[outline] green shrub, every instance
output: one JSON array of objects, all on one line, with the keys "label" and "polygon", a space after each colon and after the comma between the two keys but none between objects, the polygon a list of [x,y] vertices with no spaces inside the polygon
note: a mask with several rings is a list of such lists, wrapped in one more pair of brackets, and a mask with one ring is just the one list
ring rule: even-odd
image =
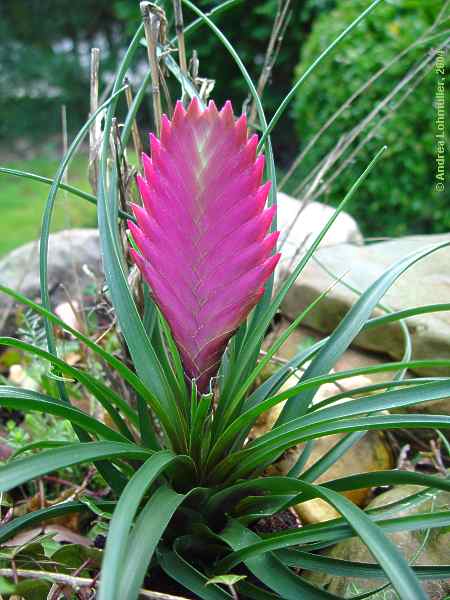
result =
[{"label": "green shrub", "polygon": [[[372,235],[398,235],[411,232],[441,232],[450,230],[450,215],[444,193],[435,190],[436,159],[436,110],[434,103],[437,80],[437,74],[432,69],[404,102],[394,112],[392,103],[382,110],[375,121],[368,125],[347,152],[346,157],[377,122],[391,110],[391,115],[357,157],[342,173],[322,198],[333,204],[341,200],[363,165],[367,163],[381,145],[386,144],[390,148],[383,164],[365,185],[364,195],[359,194],[349,208],[359,221],[365,233]],[[421,4],[418,0],[394,0],[380,4],[344,41],[299,92],[294,109],[297,128],[303,147],[335,111],[373,74],[420,37],[434,21],[443,3],[433,1]],[[290,183],[290,192],[334,146],[341,136],[357,125],[396,85],[415,64],[425,57],[431,45],[445,39],[440,37],[409,52],[388,70],[343,113],[306,156]],[[343,1],[330,13],[321,15],[304,47],[297,73],[301,74],[312,61],[368,4],[368,0],[355,0],[351,2]],[[407,88],[393,99],[394,105]]]}]

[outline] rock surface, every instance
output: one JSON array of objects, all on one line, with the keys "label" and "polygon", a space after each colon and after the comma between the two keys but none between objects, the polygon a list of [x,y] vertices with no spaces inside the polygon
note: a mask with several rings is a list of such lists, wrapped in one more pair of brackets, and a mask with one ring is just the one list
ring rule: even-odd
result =
[{"label": "rock surface", "polygon": [[[316,255],[321,264],[338,277],[344,276],[344,281],[363,291],[397,261],[420,249],[450,240],[450,233],[441,235],[413,236],[365,246],[345,244],[331,248],[325,247],[319,249]],[[402,275],[383,298],[383,303],[392,309],[397,310],[435,303],[450,303],[450,248],[443,248],[418,262]],[[450,311],[410,317],[407,322],[412,338],[414,359],[450,359]],[[296,316],[335,281],[316,261],[312,259],[287,296],[282,308],[285,314],[291,319]],[[305,318],[305,324],[320,332],[331,333],[358,297],[339,282],[323,301]],[[357,337],[355,345],[364,349],[387,354],[394,359],[401,359],[404,351],[404,342],[400,326],[395,323],[364,332]],[[450,374],[450,369],[421,369],[422,374]]]},{"label": "rock surface", "polygon": [[[97,229],[72,229],[52,234],[49,239],[48,268],[48,279],[49,289],[52,301],[55,305],[67,300],[67,294],[72,299],[80,296],[86,286],[95,282],[95,277],[103,277],[102,270],[99,240],[99,235]],[[20,292],[31,299],[37,299],[40,295],[39,270],[39,242],[31,242],[13,251],[0,261],[0,283]],[[7,317],[10,313],[11,301],[6,295],[0,293],[0,331],[5,331]]]},{"label": "rock surface", "polygon": [[[437,566],[450,564],[450,531],[444,528],[429,530],[429,534],[424,534],[424,531],[406,531],[393,533],[388,536],[401,551],[407,559],[417,566]],[[370,580],[359,578],[337,577],[321,572],[311,572],[305,575],[311,583],[324,588],[329,592],[344,597],[348,597],[374,589],[382,585],[382,580]],[[373,559],[366,547],[357,537],[337,543],[326,555],[334,559],[373,563]],[[418,505],[396,512],[393,516],[398,517],[443,510],[447,510],[450,503],[450,492],[437,492],[435,499],[427,500]],[[378,496],[370,503],[369,508],[377,508],[398,501],[419,491],[421,488],[409,485],[396,487]],[[450,580],[441,580],[423,581],[423,587],[431,600],[443,600],[450,592]],[[370,597],[376,600],[384,600],[398,597],[391,592],[384,591]]]},{"label": "rock surface", "polygon": [[[308,248],[334,213],[334,208],[318,202],[311,202],[306,204],[279,191],[277,201],[277,228],[281,232],[279,244],[282,255],[280,266],[277,270],[278,273],[290,268],[293,259],[302,251]],[[349,214],[342,211],[320,245],[325,246],[334,246],[339,244],[350,243],[361,244],[363,239],[357,223]]]}]

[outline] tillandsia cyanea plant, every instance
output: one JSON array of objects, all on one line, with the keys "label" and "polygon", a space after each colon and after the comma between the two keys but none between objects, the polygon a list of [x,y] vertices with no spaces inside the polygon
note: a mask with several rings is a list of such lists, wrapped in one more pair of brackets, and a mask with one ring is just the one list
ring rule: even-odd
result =
[{"label": "tillandsia cyanea plant", "polygon": [[[144,206],[134,205],[134,219],[118,201],[120,160],[109,160],[111,131],[118,96],[123,92],[123,81],[142,39],[143,27],[139,28],[118,70],[111,96],[84,126],[66,154],[51,186],[41,237],[41,305],[3,286],[2,291],[46,318],[48,351],[15,338],[0,338],[0,343],[48,360],[57,376],[54,395],[3,385],[0,389],[0,405],[61,416],[71,422],[80,442],[40,442],[37,453],[12,459],[0,468],[0,491],[4,494],[47,473],[76,464],[92,463],[111,488],[111,499],[97,503],[97,512],[111,516],[96,595],[101,600],[136,600],[147,575],[149,582],[161,570],[188,594],[207,600],[283,598],[317,600],[338,596],[310,584],[297,569],[330,571],[337,575],[373,577],[383,588],[389,582],[402,600],[426,599],[420,579],[449,577],[450,566],[411,566],[383,532],[431,528],[450,523],[450,511],[404,517],[395,515],[402,502],[372,514],[357,507],[340,493],[360,488],[407,483],[427,486],[408,503],[433,490],[450,490],[448,478],[394,470],[358,474],[317,484],[316,479],[368,430],[420,428],[450,429],[450,417],[385,413],[390,410],[450,396],[450,378],[403,379],[407,367],[450,366],[446,360],[412,361],[408,330],[404,327],[406,351],[402,361],[359,369],[356,373],[395,372],[396,378],[353,391],[354,398],[342,400],[340,394],[315,405],[311,402],[322,384],[356,375],[354,370],[331,373],[333,366],[361,331],[418,314],[449,309],[450,305],[416,307],[371,318],[386,291],[405,270],[443,245],[421,250],[393,265],[358,299],[331,336],[299,352],[261,383],[258,376],[320,297],[261,356],[260,347],[280,304],[347,201],[358,189],[381,155],[381,151],[351,189],[337,211],[275,294],[271,275],[277,261],[275,216],[276,180],[269,134],[292,98],[292,91],[268,125],[250,77],[235,50],[211,19],[187,0],[182,1],[200,16],[186,31],[205,23],[233,56],[254,95],[262,131],[261,139],[248,135],[245,117],[236,118],[229,102],[219,112],[213,103],[206,107],[191,81],[162,53],[167,65],[181,81],[185,93],[194,97],[187,109],[179,102],[171,119],[163,117],[160,137],[151,136],[151,157],[143,156],[143,176],[137,179]],[[100,238],[109,293],[134,369],[91,338],[60,320],[50,309],[47,281],[48,234],[54,202],[66,165],[99,112],[106,110],[96,198],[69,186],[70,192],[97,203]],[[72,335],[115,372],[137,395],[133,406],[97,375],[69,364],[57,356],[53,327],[57,326]],[[253,523],[314,497],[332,504],[342,517],[329,522],[263,535],[254,531]],[[61,515],[92,510],[93,504],[73,499],[13,519],[0,527],[0,543],[27,527]],[[336,561],[320,555],[319,549],[358,535],[376,559],[375,565]],[[133,257],[143,275],[144,314],[138,310],[128,278],[126,257],[118,231],[118,218],[129,219]],[[72,382],[84,387],[111,417],[106,425],[69,403]],[[288,449],[304,442],[306,449],[288,475],[263,477],[264,470]],[[307,454],[315,440],[333,433],[344,433],[344,438],[311,467],[305,469]],[[248,435],[260,414],[285,401],[274,428],[251,442]],[[140,92],[126,119],[120,142],[125,147],[135,113],[143,96]],[[280,391],[294,370],[308,363],[296,384]],[[340,37],[346,35],[378,4],[377,0]],[[339,39],[316,62],[325,59]],[[214,10],[229,8],[229,1]]]}]

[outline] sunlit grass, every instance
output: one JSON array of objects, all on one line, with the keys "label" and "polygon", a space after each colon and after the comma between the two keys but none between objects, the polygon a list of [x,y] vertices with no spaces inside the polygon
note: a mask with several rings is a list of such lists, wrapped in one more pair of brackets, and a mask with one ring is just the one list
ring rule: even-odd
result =
[{"label": "sunlit grass", "polygon": [[[15,248],[39,237],[40,227],[43,212],[49,189],[47,185],[42,185],[27,179],[6,175],[0,175],[0,205],[1,209],[0,234],[0,256],[4,255]],[[60,191],[58,195],[54,214],[52,232],[67,228],[96,226],[96,210],[94,206],[68,193]],[[46,158],[36,158],[36,159],[16,161],[2,164],[3,166],[36,173],[48,177],[53,177],[56,171],[59,160]],[[90,191],[87,175],[87,157],[83,155],[77,155],[69,167],[68,183],[86,191]]]}]

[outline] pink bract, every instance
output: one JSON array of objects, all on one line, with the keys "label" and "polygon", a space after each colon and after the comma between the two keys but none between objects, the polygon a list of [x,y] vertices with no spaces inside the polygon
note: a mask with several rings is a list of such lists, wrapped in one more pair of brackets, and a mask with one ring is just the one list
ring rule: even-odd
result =
[{"label": "pink bract", "polygon": [[268,233],[276,207],[265,208],[271,182],[262,185],[265,158],[256,154],[258,138],[254,134],[248,139],[246,116],[234,119],[231,103],[227,101],[220,113],[212,101],[204,111],[195,98],[186,110],[178,101],[172,120],[163,115],[160,141],[151,134],[151,158],[143,153],[144,177],[138,176],[137,181],[144,207],[132,206],[138,225],[130,222],[129,226],[140,252],[131,249],[132,256],[149,285],[155,301],[169,324],[180,353],[187,376],[196,379],[199,390],[207,391],[210,380],[217,372],[223,353],[230,338],[262,296],[265,283],[279,261],[279,254],[272,255],[279,233]]}]

